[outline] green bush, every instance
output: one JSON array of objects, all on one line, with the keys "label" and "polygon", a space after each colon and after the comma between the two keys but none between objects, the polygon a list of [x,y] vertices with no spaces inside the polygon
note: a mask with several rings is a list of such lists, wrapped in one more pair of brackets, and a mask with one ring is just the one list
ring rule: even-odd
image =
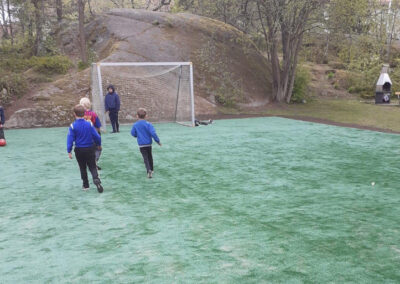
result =
[{"label": "green bush", "polygon": [[78,67],[79,71],[80,71],[84,70],[90,66],[90,63],[81,61],[78,62]]},{"label": "green bush", "polygon": [[294,85],[291,101],[293,103],[302,103],[311,97],[309,93],[308,88],[311,76],[308,70],[302,66],[298,66],[297,68]]},{"label": "green bush", "polygon": [[335,73],[333,72],[329,72],[327,75],[328,79],[330,80],[334,78],[335,77]]},{"label": "green bush", "polygon": [[[3,104],[7,104],[12,98],[17,97],[15,98],[20,98],[26,93],[28,89],[28,85],[26,79],[22,76],[19,74],[11,73],[7,73],[5,74],[0,74],[0,95],[1,101]],[[5,94],[2,90],[6,90]]]},{"label": "green bush", "polygon": [[12,72],[17,72],[15,73],[23,72],[32,67],[30,60],[22,58],[10,57],[6,57],[8,58],[2,58],[0,65],[0,68],[5,71]]},{"label": "green bush", "polygon": [[41,72],[47,74],[66,74],[70,68],[71,68],[72,64],[68,57],[64,56],[48,56],[44,57],[32,57],[31,61],[35,71]]},{"label": "green bush", "polygon": [[333,69],[342,70],[346,69],[346,65],[344,63],[340,62],[329,62],[329,66],[333,68]]},{"label": "green bush", "polygon": [[35,73],[28,77],[29,82],[36,84],[47,83],[51,82],[55,79],[50,75],[49,75],[41,73]]}]

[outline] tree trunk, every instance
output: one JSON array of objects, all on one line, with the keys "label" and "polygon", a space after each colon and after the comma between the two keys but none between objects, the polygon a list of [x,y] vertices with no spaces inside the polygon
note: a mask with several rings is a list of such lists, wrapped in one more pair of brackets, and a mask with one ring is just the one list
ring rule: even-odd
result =
[{"label": "tree trunk", "polygon": [[3,0],[0,0],[0,5],[2,17],[2,24],[3,36],[4,38],[8,38],[9,36],[7,25],[6,23],[7,23],[5,14],[6,12],[4,7],[4,3]]},{"label": "tree trunk", "polygon": [[131,5],[132,9],[136,9],[135,8],[134,0],[131,0]]},{"label": "tree trunk", "polygon": [[296,47],[295,52],[292,69],[290,74],[289,75],[289,86],[286,98],[286,102],[289,103],[290,103],[292,95],[293,95],[293,91],[296,75],[298,59],[298,55],[300,51],[303,39],[303,35],[301,35],[298,40]]},{"label": "tree trunk", "polygon": [[91,0],[86,1],[88,2],[89,11],[92,17],[93,15],[94,17],[94,13],[92,9]]},{"label": "tree trunk", "polygon": [[79,41],[80,45],[81,61],[85,63],[87,63],[88,59],[87,61],[86,41],[84,27],[84,12],[85,4],[83,0],[78,0],[78,5],[79,25]]},{"label": "tree trunk", "polygon": [[63,17],[63,7],[62,0],[56,0],[56,7],[57,21],[60,25],[61,24]]},{"label": "tree trunk", "polygon": [[28,24],[28,39],[29,43],[33,43],[34,39],[33,41],[33,21],[30,17]]},{"label": "tree trunk", "polygon": [[10,6],[10,2],[11,1],[7,0],[7,10],[9,22],[9,26],[11,41],[11,45],[15,44],[14,43],[14,39],[12,23],[12,16]]},{"label": "tree trunk", "polygon": [[389,62],[391,59],[391,50],[393,38],[394,32],[395,32],[396,22],[398,11],[396,10],[393,15],[393,20],[391,29],[390,33],[388,37],[387,54],[387,58],[388,58],[387,62]]},{"label": "tree trunk", "polygon": [[42,19],[44,16],[42,12],[43,12],[44,6],[43,0],[33,0],[35,19],[36,33],[33,52],[35,56],[40,56],[44,54],[43,39],[43,32]]}]

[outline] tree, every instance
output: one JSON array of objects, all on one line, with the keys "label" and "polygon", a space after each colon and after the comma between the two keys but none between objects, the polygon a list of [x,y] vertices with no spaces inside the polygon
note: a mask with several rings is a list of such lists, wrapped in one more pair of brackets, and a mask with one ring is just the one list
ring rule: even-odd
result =
[{"label": "tree", "polygon": [[61,24],[63,17],[63,5],[62,0],[56,0],[56,8],[57,20],[59,24]]},{"label": "tree", "polygon": [[15,44],[14,43],[14,38],[12,22],[12,15],[10,5],[10,0],[7,0],[7,10],[9,26],[11,41],[11,45]]},{"label": "tree", "polygon": [[395,33],[397,23],[397,19],[400,12],[400,0],[393,0],[391,4],[389,16],[389,25],[387,44],[387,57],[389,61],[391,58],[391,51],[393,40]]},{"label": "tree", "polygon": [[84,20],[85,16],[84,12],[85,8],[85,1],[83,0],[79,0],[77,1],[78,7],[78,11],[79,31],[79,41],[80,45],[81,61],[85,63],[87,63],[87,58],[86,41],[84,27]]},{"label": "tree", "polygon": [[6,16],[6,12],[3,0],[0,0],[0,6],[2,19],[2,23],[1,25],[3,32],[3,36],[4,38],[8,38],[9,36],[7,25]]},{"label": "tree", "polygon": [[279,102],[285,101],[289,103],[291,98],[293,89],[299,52],[301,48],[304,34],[310,27],[310,16],[328,1],[324,0],[256,0],[261,28],[267,47],[268,60],[270,61],[272,70],[272,87],[273,99]]},{"label": "tree", "polygon": [[39,56],[44,54],[43,37],[43,28],[44,8],[44,1],[42,0],[31,0],[34,7],[35,22],[36,30],[33,52],[35,56]]},{"label": "tree", "polygon": [[233,26],[246,33],[250,33],[253,31],[257,14],[256,4],[254,0],[180,0],[176,3],[184,10],[192,11],[192,13],[217,19]]}]

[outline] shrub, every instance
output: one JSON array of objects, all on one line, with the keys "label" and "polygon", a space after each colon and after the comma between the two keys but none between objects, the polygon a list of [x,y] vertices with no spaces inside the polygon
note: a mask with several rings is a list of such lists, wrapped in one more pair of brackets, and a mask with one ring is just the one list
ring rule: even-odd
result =
[{"label": "shrub", "polygon": [[335,77],[335,73],[333,72],[329,72],[327,75],[328,79],[330,80],[334,78]]},{"label": "shrub", "polygon": [[329,66],[334,69],[341,70],[342,70],[346,69],[346,65],[344,63],[340,62],[329,62]]},{"label": "shrub", "polygon": [[309,92],[308,91],[308,87],[310,80],[311,77],[309,71],[305,68],[301,66],[298,66],[297,68],[294,85],[292,96],[291,98],[291,102],[296,103],[301,103],[310,98]]},{"label": "shrub", "polygon": [[28,77],[29,82],[36,84],[44,83],[48,83],[53,81],[53,80],[52,76],[45,74],[39,73],[35,73]]},{"label": "shrub", "polygon": [[66,74],[71,66],[72,66],[72,64],[68,57],[64,56],[52,56],[50,57],[34,57],[31,59],[35,70],[46,74]]},{"label": "shrub", "polygon": [[[26,79],[22,76],[18,74],[12,73],[8,73],[6,74],[0,74],[0,94],[1,102],[5,104],[6,104],[14,97],[20,98],[25,94],[28,89],[28,85]],[[5,88],[6,92],[4,94],[3,91]]]},{"label": "shrub", "polygon": [[80,71],[84,70],[90,66],[90,63],[88,62],[79,61],[78,63],[78,67],[79,71]]}]

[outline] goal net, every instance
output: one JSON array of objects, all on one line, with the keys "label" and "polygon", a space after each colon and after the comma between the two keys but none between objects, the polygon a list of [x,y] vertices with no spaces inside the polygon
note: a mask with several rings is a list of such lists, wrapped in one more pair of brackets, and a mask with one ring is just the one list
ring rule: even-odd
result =
[{"label": "goal net", "polygon": [[184,62],[162,63],[94,63],[92,66],[91,82],[92,98],[92,105],[93,109],[98,115],[102,123],[102,130],[106,132],[106,121],[108,121],[105,112],[104,100],[107,93],[107,86],[113,85],[120,98],[121,104],[119,115],[120,122],[130,122],[135,120],[137,110],[142,107],[146,109],[148,114],[148,120],[156,122],[175,122],[189,126],[194,126],[194,104],[193,81],[193,67],[191,63]]}]

